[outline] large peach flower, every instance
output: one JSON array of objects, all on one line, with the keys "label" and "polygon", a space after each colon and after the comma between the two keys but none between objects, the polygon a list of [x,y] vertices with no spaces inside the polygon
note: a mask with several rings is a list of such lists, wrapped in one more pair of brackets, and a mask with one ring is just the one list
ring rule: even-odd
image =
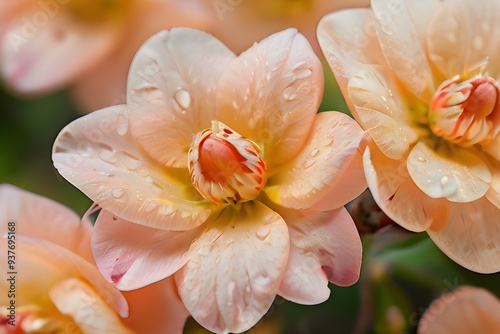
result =
[{"label": "large peach flower", "polygon": [[[186,318],[188,314],[174,289],[174,280],[170,279],[136,291],[125,293],[125,297],[111,284],[105,280],[93,262],[90,245],[91,225],[88,219],[81,220],[73,211],[55,202],[12,186],[0,184],[0,226],[3,236],[0,240],[0,245],[6,254],[0,258],[0,263],[7,276],[0,281],[1,293],[0,298],[0,332],[13,333],[79,332],[88,333],[162,333],[166,331],[181,333]],[[130,315],[127,319],[120,318]]]},{"label": "large peach flower", "polygon": [[426,311],[419,322],[418,329],[418,334],[458,334],[481,333],[500,333],[500,300],[493,294],[489,291],[484,289],[470,286],[463,286],[453,291],[446,293],[432,303]]},{"label": "large peach flower", "polygon": [[232,50],[238,53],[245,50],[254,43],[275,32],[291,27],[297,28],[309,41],[319,56],[321,52],[316,39],[316,26],[321,17],[331,12],[344,8],[369,7],[369,0],[271,0],[234,1],[218,0],[206,0],[212,4],[213,13],[217,19],[212,33],[223,42]]},{"label": "large peach flower", "polygon": [[47,93],[76,83],[75,98],[83,111],[124,102],[123,93],[126,86],[126,75],[134,54],[143,42],[153,34],[159,31],[180,25],[198,28],[208,28],[214,20],[210,16],[210,6],[201,0],[29,0],[10,1],[0,3],[0,71],[9,87],[18,92],[29,95]]},{"label": "large peach flower", "polygon": [[141,48],[130,69],[126,104],[96,111],[75,121],[62,130],[54,145],[53,161],[60,173],[103,208],[97,220],[93,238],[93,250],[100,270],[122,290],[136,289],[174,274],[182,300],[195,319],[208,329],[217,332],[241,332],[253,326],[269,308],[277,293],[290,300],[305,304],[321,303],[329,297],[328,281],[344,286],[356,282],[359,275],[361,255],[360,239],[351,218],[343,206],[366,188],[362,167],[360,147],[364,142],[364,132],[351,118],[336,112],[315,113],[322,98],[323,76],[321,64],[305,38],[294,29],[283,31],[264,40],[237,57],[215,38],[205,33],[189,29],[175,29],[155,35]]},{"label": "large peach flower", "polygon": [[348,10],[327,16],[320,23],[318,29],[319,41],[355,117],[374,139],[364,154],[364,165],[369,187],[377,203],[395,222],[412,231],[426,231],[442,251],[462,266],[481,273],[500,272],[500,163],[500,105],[499,101],[500,57],[500,2],[467,0],[449,1],[428,0],[424,1],[390,1],[372,0],[370,9]]}]

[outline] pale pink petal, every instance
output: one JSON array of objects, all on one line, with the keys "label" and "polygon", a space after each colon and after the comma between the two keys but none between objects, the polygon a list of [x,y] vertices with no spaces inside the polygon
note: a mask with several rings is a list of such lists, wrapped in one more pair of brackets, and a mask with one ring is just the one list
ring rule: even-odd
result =
[{"label": "pale pink petal", "polygon": [[127,86],[127,101],[131,111],[130,119],[131,129],[138,143],[159,163],[167,166],[183,168],[187,167],[187,153],[190,147],[193,135],[211,126],[211,121],[215,119],[215,100],[218,82],[228,65],[235,56],[219,41],[207,33],[187,28],[176,28],[168,32],[164,31],[150,38],[138,52],[130,68]]},{"label": "pale pink petal", "polygon": [[126,102],[127,74],[133,58],[139,48],[147,39],[160,31],[178,26],[195,28],[206,31],[216,22],[210,12],[213,8],[212,4],[203,0],[188,1],[182,0],[148,0],[146,1],[131,1],[131,15],[123,28],[124,33],[119,45],[107,57],[87,71],[77,80],[72,92],[72,96],[80,110],[84,112],[94,111],[102,108]]},{"label": "pale pink petal", "polygon": [[498,163],[492,162],[489,167],[491,174],[491,181],[489,184],[490,188],[489,189],[485,195],[491,203],[492,202],[498,208],[500,208],[500,167]]},{"label": "pale pink petal", "polygon": [[123,319],[123,323],[129,328],[133,330],[137,333],[160,334],[168,333],[171,334],[182,334],[184,326],[189,313],[182,302],[178,293],[174,278],[170,277],[161,281],[133,291],[128,291],[123,293],[129,305],[129,318]]},{"label": "pale pink petal", "polygon": [[[317,34],[318,41],[327,61],[334,73],[337,81],[344,96],[348,96],[347,89],[347,85],[350,78],[357,72],[361,70],[366,71],[366,64],[386,64],[379,44],[376,38],[375,22],[372,17],[370,9],[347,9],[324,16],[318,23]],[[346,102],[354,116],[358,119],[355,108],[348,98]]]},{"label": "pale pink petal", "polygon": [[424,101],[428,101],[431,96],[434,89],[432,73],[428,63],[424,47],[420,43],[422,40],[414,26],[410,13],[403,0],[390,1],[378,0],[372,0],[371,5],[376,23],[377,36],[387,62],[391,68],[398,77],[411,92]]},{"label": "pale pink petal", "polygon": [[457,263],[470,270],[481,273],[495,273],[500,271],[500,216],[498,213],[498,208],[484,197],[476,201],[468,203],[450,203],[450,215],[448,221],[442,228],[433,226],[427,231],[429,235],[438,247],[449,257]]},{"label": "pale pink petal", "polygon": [[374,146],[371,146],[365,150],[364,159],[364,163],[365,173],[368,185],[373,196],[379,207],[395,222],[407,229],[416,232],[420,232],[426,230],[431,224],[442,225],[448,221],[450,208],[448,200],[443,198],[433,199],[424,194],[415,184],[408,173],[406,165],[406,159],[398,160],[393,160],[388,158]]},{"label": "pale pink petal", "polygon": [[290,247],[290,256],[284,278],[278,294],[291,301],[302,304],[317,304],[323,302],[329,298],[330,292],[328,285],[328,281],[341,286],[348,286],[353,284],[358,280],[360,273],[362,250],[361,240],[352,219],[344,207],[327,212],[300,211],[296,210],[280,210],[281,214],[286,221],[289,228],[291,242]]},{"label": "pale pink petal", "polygon": [[217,96],[218,119],[242,135],[254,141],[263,147],[262,156],[269,169],[286,162],[296,155],[304,146],[322,97],[324,80],[322,65],[306,39],[294,29],[289,29],[270,36],[252,47],[233,61],[221,79]]},{"label": "pale pink petal", "polygon": [[68,278],[55,285],[49,290],[49,294],[52,300],[60,312],[64,315],[71,317],[80,330],[86,334],[93,334],[124,333],[129,334],[133,333],[122,324],[118,315],[112,310],[95,290],[82,280],[77,278]]},{"label": "pale pink petal", "polygon": [[[112,307],[120,316],[125,317],[128,315],[128,307],[125,299],[121,294],[111,283],[107,282],[95,266],[67,249],[52,243],[43,240],[26,238],[21,236],[16,236],[16,256],[23,261],[16,261],[15,269],[19,274],[16,283],[21,293],[18,300],[19,304],[30,304],[35,300],[43,304],[48,297],[45,295],[53,284],[68,278],[80,277],[90,284],[106,303]],[[8,268],[7,263],[7,256],[0,257],[0,264],[2,268]],[[7,238],[3,236],[0,240],[0,246],[7,250]],[[0,286],[4,292],[3,285],[5,280],[0,280]]]},{"label": "pale pink petal", "polygon": [[447,143],[437,144],[430,140],[423,139],[416,144],[412,149],[407,159],[407,166],[410,176],[419,188],[428,196],[434,198],[446,198],[453,202],[468,202],[476,200],[483,196],[489,188],[488,184],[491,180],[491,174],[487,165],[479,157],[465,149]]},{"label": "pale pink petal", "polygon": [[500,332],[500,302],[493,293],[482,288],[467,286],[463,286],[442,296],[433,302],[425,312],[418,325],[418,334],[459,334],[482,333],[496,333]]},{"label": "pale pink petal", "polygon": [[97,219],[92,236],[92,248],[97,266],[106,279],[113,282],[120,290],[130,290],[137,289],[165,278],[173,274],[186,263],[187,259],[184,255],[188,250],[192,241],[200,233],[199,228],[180,232],[162,230],[132,223],[120,218],[105,210],[101,210]]},{"label": "pale pink petal", "polygon": [[270,307],[277,293],[282,280],[289,254],[289,236],[285,222],[279,215],[259,202],[244,203],[240,209],[226,208],[198,239],[194,241],[188,254],[190,260],[175,276],[182,300],[196,321],[209,330],[221,333],[234,332],[238,333],[246,330],[255,325]]},{"label": "pale pink petal", "polygon": [[446,78],[450,78],[457,74],[464,74],[472,70],[477,70],[480,65],[486,65],[488,74],[498,79],[500,75],[500,62],[495,60],[500,46],[500,27],[498,23],[500,19],[500,4],[496,1],[486,1],[460,0],[443,2],[436,12],[428,30],[428,43],[429,57]]},{"label": "pale pink petal", "polygon": [[61,88],[93,65],[111,51],[118,40],[120,32],[116,24],[109,24],[91,25],[75,20],[70,11],[65,10],[62,5],[55,15],[35,6],[31,12],[24,12],[17,18],[10,20],[10,24],[0,38],[0,72],[5,78],[8,84],[18,91],[26,93],[40,93]]},{"label": "pale pink petal", "polygon": [[[333,71],[348,105],[352,113],[363,128],[367,130],[381,150],[389,157],[396,159],[400,158],[407,152],[409,145],[417,139],[417,132],[405,124],[410,111],[400,98],[401,90],[383,56],[376,34],[376,23],[368,9],[355,9],[342,11],[323,17],[318,26],[318,39],[328,62]],[[414,117],[421,103],[415,100],[412,107],[412,117]],[[423,105],[425,113],[427,107]]]},{"label": "pale pink petal", "polygon": [[495,159],[500,162],[500,132],[492,141],[482,147],[485,152],[489,154]]},{"label": "pale pink petal", "polygon": [[307,144],[297,157],[285,166],[275,175],[269,178],[264,191],[273,202],[285,207],[299,209],[314,208],[320,210],[334,209],[342,206],[357,196],[367,188],[361,158],[364,147],[364,132],[354,120],[343,114],[336,112],[322,112],[317,115],[313,125],[312,134]]},{"label": "pale pink petal", "polygon": [[69,250],[79,255],[88,260],[92,259],[90,251],[90,240],[91,226],[90,221],[86,220],[82,221],[74,211],[50,199],[32,193],[8,184],[0,184],[0,231],[7,231],[7,225],[10,221],[15,224],[16,234],[27,237],[41,239],[52,242]]},{"label": "pale pink petal", "polygon": [[371,66],[364,70],[360,70],[349,80],[347,90],[349,99],[354,107],[360,123],[368,132],[379,148],[388,157],[394,159],[399,159],[407,153],[410,144],[417,140],[418,135],[415,130],[407,125],[405,120],[410,112],[416,114],[415,110],[418,105],[416,101],[411,109],[404,105],[403,100],[398,100],[401,95],[396,84],[392,81],[390,72],[385,72],[375,66]]},{"label": "pale pink petal", "polygon": [[134,136],[128,128],[127,106],[121,105],[97,111],[76,120],[62,130],[55,142],[53,150],[54,165],[63,176],[103,208],[122,218],[144,225],[163,229],[182,230],[193,228],[203,223],[211,213],[211,205],[199,195],[191,185],[188,170],[165,170],[148,156],[136,144]]}]

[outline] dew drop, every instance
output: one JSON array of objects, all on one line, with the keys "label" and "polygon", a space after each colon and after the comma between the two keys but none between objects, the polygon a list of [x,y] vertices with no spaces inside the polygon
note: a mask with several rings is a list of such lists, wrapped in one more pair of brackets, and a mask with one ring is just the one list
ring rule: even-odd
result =
[{"label": "dew drop", "polygon": [[427,162],[427,161],[424,157],[420,156],[416,159],[420,162]]},{"label": "dew drop", "polygon": [[141,166],[142,164],[142,162],[138,159],[130,154],[126,152],[122,152],[121,160],[126,167],[130,170],[135,170]]},{"label": "dew drop", "polygon": [[270,232],[270,228],[266,227],[264,227],[260,229],[256,232],[256,237],[260,240],[264,241],[269,235],[271,231]]},{"label": "dew drop", "polygon": [[449,196],[453,194],[457,191],[458,187],[456,180],[453,176],[446,176],[446,175],[441,178],[440,183],[442,190],[443,196]]},{"label": "dew drop", "polygon": [[183,89],[180,89],[175,93],[174,98],[175,100],[182,109],[185,109],[189,107],[191,103],[191,96],[187,91]]},{"label": "dew drop", "polygon": [[265,76],[265,77],[268,82],[271,78],[271,73],[269,72],[267,72]]},{"label": "dew drop", "polygon": [[317,149],[315,149],[310,152],[311,157],[314,157],[318,154],[319,150]]},{"label": "dew drop", "polygon": [[128,117],[124,115],[123,115],[119,117],[116,125],[116,129],[117,133],[121,136],[123,136],[127,133],[128,129]]},{"label": "dew drop", "polygon": [[115,188],[111,191],[111,195],[116,199],[118,199],[122,197],[124,193],[124,189],[120,188]]},{"label": "dew drop", "polygon": [[100,158],[104,161],[109,163],[113,163],[117,160],[114,154],[114,152],[109,150],[103,149],[98,154],[99,158]]},{"label": "dew drop", "polygon": [[145,210],[146,212],[150,212],[159,207],[159,203],[155,202],[156,201],[152,201],[146,204],[148,205],[145,206]]},{"label": "dew drop", "polygon": [[296,74],[296,78],[299,79],[304,79],[310,77],[312,75],[312,71],[308,68],[307,68],[297,73]]},{"label": "dew drop", "polygon": [[295,88],[290,86],[290,87],[285,88],[285,89],[282,94],[283,99],[290,101],[294,100],[295,99],[297,95],[296,94],[296,90]]},{"label": "dew drop", "polygon": [[393,33],[393,31],[388,27],[383,25],[381,29],[384,33],[388,35],[392,35]]},{"label": "dew drop", "polygon": [[136,172],[140,175],[140,176],[146,178],[149,174],[149,172],[147,168],[143,167],[141,168]]},{"label": "dew drop", "polygon": [[304,168],[308,169],[312,167],[312,166],[316,164],[316,161],[312,160],[306,160],[303,165],[304,167]]}]

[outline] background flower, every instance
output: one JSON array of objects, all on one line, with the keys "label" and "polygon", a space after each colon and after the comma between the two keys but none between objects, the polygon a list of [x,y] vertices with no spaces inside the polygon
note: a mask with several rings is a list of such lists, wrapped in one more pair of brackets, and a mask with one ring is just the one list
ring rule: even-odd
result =
[{"label": "background flower", "polygon": [[174,29],[152,37],[139,52],[132,65],[128,83],[127,104],[100,110],[75,121],[62,130],[54,145],[53,160],[60,173],[105,209],[99,215],[93,237],[94,252],[100,270],[121,289],[128,290],[138,288],[174,274],[183,302],[195,319],[208,329],[217,332],[241,332],[253,326],[269,308],[278,293],[287,299],[306,304],[315,304],[325,301],[329,297],[328,281],[344,286],[354,284],[359,276],[361,245],[355,226],[343,205],[363,191],[366,186],[361,165],[361,150],[364,145],[364,132],[351,118],[336,112],[316,113],[321,98],[323,79],[321,64],[304,37],[293,28],[273,35],[237,57],[211,35],[189,29]]},{"label": "background flower", "polygon": [[[162,333],[166,330],[181,333],[187,313],[174,289],[173,279],[169,279],[148,287],[123,295],[104,279],[95,266],[90,250],[90,235],[92,226],[86,217],[82,222],[73,211],[49,199],[28,192],[4,183],[0,188],[0,208],[1,230],[7,232],[9,222],[15,223],[15,233],[8,234],[15,236],[15,256],[15,295],[1,294],[0,301],[2,308],[0,314],[1,324],[8,334],[11,329],[18,329],[24,332],[71,331],[79,330],[85,333]],[[10,312],[7,308],[11,300],[15,302],[15,328],[8,324]],[[10,282],[4,279],[0,283],[3,292],[10,291]],[[7,250],[8,233],[0,241],[1,248]],[[7,255],[1,258],[2,268],[10,268],[7,264]]]},{"label": "background flower", "polygon": [[154,33],[179,25],[203,28],[210,27],[209,6],[198,0],[114,0],[110,1],[96,0],[71,0],[67,1],[51,0],[29,1],[25,0],[15,4],[3,5],[0,9],[0,71],[11,89],[21,94],[34,95],[47,93],[75,84],[74,97],[80,109],[87,112],[110,105],[124,102],[123,92],[125,88],[127,71],[133,56],[141,44]]},{"label": "background flower", "polygon": [[500,330],[500,322],[498,316],[500,312],[500,302],[497,297],[487,290],[481,288],[465,286],[445,294],[431,304],[420,321],[418,329],[418,333],[422,334],[441,333],[471,333],[475,332],[488,333],[493,333]]},{"label": "background flower", "polygon": [[[500,128],[500,106],[498,99],[499,58],[496,51],[499,46],[498,1],[431,1],[419,2],[403,1],[387,2],[375,0],[371,2],[372,9],[354,9],[332,14],[321,21],[318,30],[318,38],[354,116],[371,135],[373,143],[365,152],[364,161],[368,184],[379,206],[396,222],[408,229],[417,232],[425,230],[438,246],[453,260],[469,269],[484,273],[498,272],[500,268],[500,236],[497,232],[500,221],[498,176],[500,169],[497,151]],[[463,21],[466,33],[458,28],[458,23]],[[424,10],[432,12],[434,16],[420,15]]]}]

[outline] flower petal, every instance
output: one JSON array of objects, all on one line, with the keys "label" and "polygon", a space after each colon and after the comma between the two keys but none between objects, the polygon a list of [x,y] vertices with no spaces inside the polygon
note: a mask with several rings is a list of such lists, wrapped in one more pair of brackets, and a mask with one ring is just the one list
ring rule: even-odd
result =
[{"label": "flower petal", "polygon": [[98,293],[82,280],[77,278],[70,278],[60,282],[51,288],[49,293],[52,300],[61,313],[72,318],[83,333],[103,333],[133,333],[123,325],[117,315],[105,302]]},{"label": "flower petal", "polygon": [[296,155],[304,145],[321,101],[324,81],[322,65],[306,39],[295,29],[289,29],[270,36],[252,47],[233,61],[221,79],[217,96],[218,119],[229,126],[237,132],[263,146],[263,157],[269,169],[286,162]]},{"label": "flower petal", "polygon": [[[318,23],[317,34],[318,41],[329,65],[332,70],[344,96],[348,97],[347,88],[349,79],[357,72],[361,70],[366,71],[366,64],[386,64],[385,60],[378,42],[376,38],[375,25],[370,9],[347,9],[324,16]],[[359,119],[355,109],[350,100],[346,98],[346,102],[356,119]]]},{"label": "flower petal", "polygon": [[140,145],[158,162],[167,166],[183,168],[187,167],[187,153],[191,144],[193,135],[211,126],[211,121],[215,119],[215,100],[218,83],[223,73],[235,55],[215,38],[204,32],[186,28],[177,28],[158,33],[147,41],[138,52],[130,68],[127,87],[127,102],[131,111],[130,120],[132,132]]},{"label": "flower petal", "polygon": [[360,273],[362,250],[361,240],[352,219],[344,207],[327,212],[318,212],[291,210],[279,210],[289,228],[291,242],[290,249],[290,256],[284,278],[279,291],[279,295],[294,302],[302,304],[318,304],[328,299],[330,292],[328,285],[328,281],[341,286],[348,286],[353,284],[358,280]]},{"label": "flower petal", "polygon": [[444,1],[436,12],[433,19],[428,28],[428,43],[429,57],[446,78],[450,78],[457,74],[463,74],[472,70],[476,70],[481,64],[487,64],[486,69],[490,75],[498,79],[500,78],[500,62],[494,60],[500,48],[500,28],[498,24],[500,17],[500,4],[495,1],[485,1],[477,2],[472,0]]},{"label": "flower petal", "polygon": [[343,114],[336,112],[322,112],[317,115],[313,126],[312,135],[307,144],[297,157],[277,172],[275,176],[269,178],[264,191],[272,201],[284,207],[302,209],[314,207],[319,210],[325,210],[337,208],[342,206],[357,196],[366,189],[366,183],[362,166],[361,153],[364,149],[364,132],[354,120]]},{"label": "flower petal", "polygon": [[449,202],[443,198],[434,199],[426,195],[418,188],[409,175],[406,165],[406,159],[398,160],[393,160],[388,158],[379,150],[375,146],[370,146],[364,153],[364,163],[365,173],[368,185],[373,196],[379,207],[395,222],[407,229],[416,232],[420,232],[425,230],[432,224],[441,225],[448,221],[449,213]]},{"label": "flower petal", "polygon": [[16,226],[16,234],[22,236],[46,240],[65,248],[79,255],[88,260],[92,260],[90,249],[90,235],[92,227],[90,221],[86,220],[82,221],[75,212],[61,204],[47,198],[32,193],[8,184],[0,184],[0,231],[8,231],[7,226],[8,222],[14,222]]},{"label": "flower petal", "polygon": [[428,196],[434,198],[446,198],[453,202],[468,202],[473,201],[481,197],[488,191],[489,187],[488,183],[491,181],[491,174],[487,165],[477,156],[465,149],[460,148],[453,145],[443,144],[436,144],[428,140],[423,139],[412,148],[407,160],[407,166],[409,174],[418,187]]},{"label": "flower petal", "polygon": [[378,39],[388,64],[399,78],[411,92],[424,101],[428,101],[432,95],[434,90],[432,73],[423,47],[420,42],[422,40],[414,26],[411,16],[403,0],[396,0],[389,2],[382,0],[372,0],[371,5],[376,23],[376,28]]},{"label": "flower petal", "polygon": [[128,129],[128,116],[126,106],[122,105],[97,111],[76,120],[64,128],[56,139],[53,150],[54,165],[62,175],[103,208],[122,218],[144,225],[163,229],[182,230],[190,229],[200,225],[210,216],[212,206],[197,193],[190,183],[188,171],[171,171],[160,166],[135,145],[135,138]]},{"label": "flower petal", "polygon": [[159,333],[179,334],[183,333],[184,326],[189,313],[180,299],[173,276],[158,282],[147,286],[140,289],[123,293],[129,305],[130,311],[129,317],[123,320],[123,324],[139,333],[161,334]]},{"label": "flower petal", "polygon": [[117,25],[111,24],[90,25],[75,19],[70,12],[61,7],[58,13],[49,17],[48,13],[37,6],[15,19],[10,20],[10,25],[0,39],[1,50],[0,59],[0,71],[6,79],[8,84],[17,90],[27,93],[40,93],[60,88],[91,67],[97,61],[104,57],[116,45],[120,32]]},{"label": "flower petal", "polygon": [[285,222],[279,215],[259,202],[244,202],[240,210],[227,207],[221,214],[193,244],[188,254],[190,260],[175,276],[182,300],[194,318],[203,326],[211,331],[223,333],[244,331],[255,325],[270,307],[278,291],[285,269],[289,254],[289,237]]},{"label": "flower petal", "polygon": [[480,199],[469,203],[450,203],[450,216],[447,223],[441,229],[441,226],[433,226],[427,231],[429,235],[438,247],[450,258],[462,266],[470,270],[481,273],[494,273],[500,271],[500,216],[498,213],[498,208],[485,198]]},{"label": "flower petal", "polygon": [[442,296],[431,304],[421,319],[418,325],[418,334],[449,333],[463,334],[472,333],[494,333],[500,331],[500,320],[497,315],[500,314],[500,302],[491,291],[480,288],[469,286],[463,286]]},{"label": "flower petal", "polygon": [[191,243],[199,232],[199,228],[180,232],[162,230],[132,223],[117,217],[105,210],[101,210],[97,219],[92,236],[92,248],[97,266],[106,279],[113,282],[119,290],[131,290],[140,288],[170,276],[185,264],[187,260],[183,253],[188,251]]},{"label": "flower petal", "polygon": [[[23,275],[18,275],[16,283],[20,291],[23,291],[19,300],[19,304],[29,304],[35,301],[43,303],[44,298],[49,298],[44,294],[56,283],[68,278],[80,277],[93,286],[95,290],[104,300],[109,305],[122,317],[128,316],[128,307],[125,299],[119,291],[111,284],[107,282],[95,266],[67,249],[52,243],[43,240],[26,238],[21,236],[16,236],[16,254],[21,261],[16,262],[16,270]],[[7,257],[0,257],[0,264],[3,268],[7,268]],[[7,238],[0,238],[0,246],[7,250]],[[0,285],[4,292],[3,285],[5,280],[1,280]]]}]

